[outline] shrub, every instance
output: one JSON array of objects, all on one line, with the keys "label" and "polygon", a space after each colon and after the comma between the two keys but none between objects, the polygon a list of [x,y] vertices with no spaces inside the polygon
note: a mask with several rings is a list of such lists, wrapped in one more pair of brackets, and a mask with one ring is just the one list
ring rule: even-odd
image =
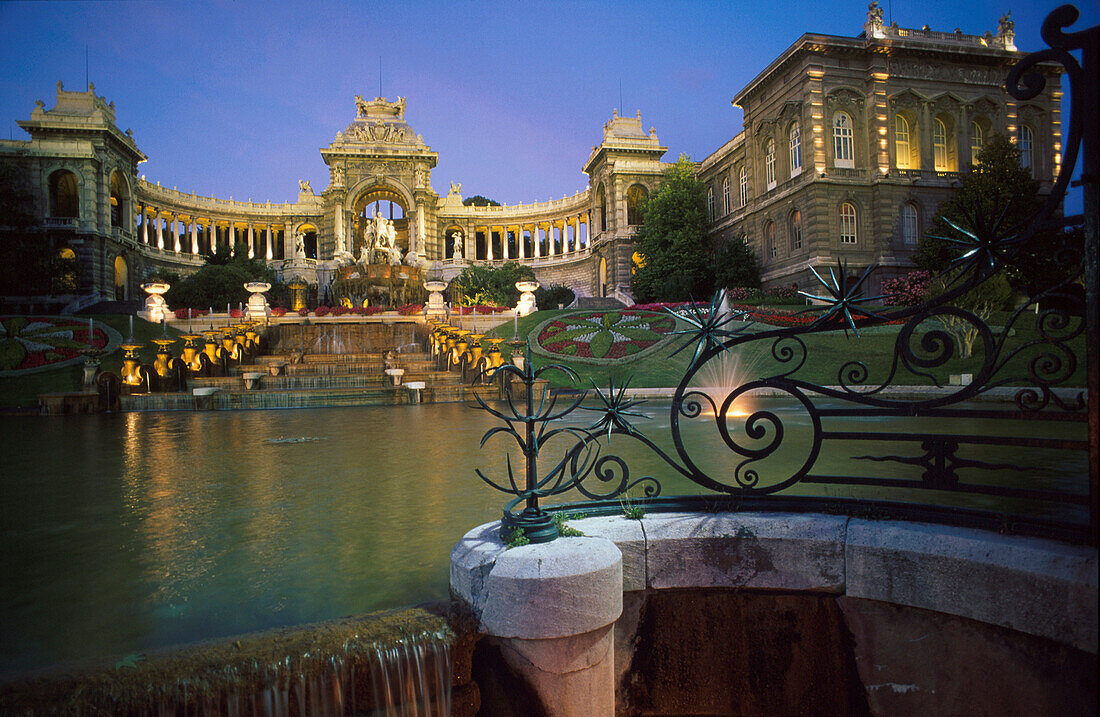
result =
[{"label": "shrub", "polygon": [[397,311],[399,315],[415,315],[420,313],[424,305],[418,303],[408,304],[399,307]]},{"label": "shrub", "polygon": [[287,312],[286,308],[281,306],[277,306],[273,308],[272,307],[271,312],[272,316],[276,317],[280,317],[284,316]]},{"label": "shrub", "polygon": [[332,308],[324,305],[320,305],[315,309],[314,314],[318,317],[322,317],[327,315],[333,311]]},{"label": "shrub", "polygon": [[925,270],[917,270],[896,278],[884,280],[882,293],[886,295],[884,303],[891,306],[915,306],[925,301],[928,297],[930,285],[933,279],[932,271]]},{"label": "shrub", "polygon": [[559,284],[548,287],[541,287],[534,292],[537,306],[541,309],[556,309],[559,305],[563,307],[569,306],[575,299],[575,293],[569,287]]}]

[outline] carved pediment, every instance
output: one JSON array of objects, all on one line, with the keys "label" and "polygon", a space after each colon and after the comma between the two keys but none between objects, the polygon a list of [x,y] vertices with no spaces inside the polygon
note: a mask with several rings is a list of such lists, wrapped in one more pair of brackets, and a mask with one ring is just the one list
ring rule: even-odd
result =
[{"label": "carved pediment", "polygon": [[951,92],[945,92],[935,96],[932,100],[933,106],[936,111],[943,111],[956,112],[964,103],[961,97]]},{"label": "carved pediment", "polygon": [[839,108],[846,107],[860,109],[864,106],[865,98],[863,94],[854,89],[846,87],[840,87],[832,90],[827,94],[826,98],[829,105],[835,108]]},{"label": "carved pediment", "polygon": [[800,119],[802,115],[802,102],[789,101],[784,104],[778,117],[785,123],[796,119]]},{"label": "carved pediment", "polygon": [[912,110],[918,110],[927,101],[926,97],[915,91],[907,88],[890,97],[889,101],[892,109],[899,110],[909,109]]}]

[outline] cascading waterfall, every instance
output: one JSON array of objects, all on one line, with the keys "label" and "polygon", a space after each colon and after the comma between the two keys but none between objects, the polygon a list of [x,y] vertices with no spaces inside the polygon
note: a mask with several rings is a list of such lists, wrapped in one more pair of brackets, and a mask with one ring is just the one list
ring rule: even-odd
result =
[{"label": "cascading waterfall", "polygon": [[447,717],[451,711],[452,655],[453,632],[439,618],[429,617],[437,623],[429,627],[415,609],[396,617],[406,623],[386,624],[386,617],[371,623],[358,622],[341,639],[335,630],[301,628],[267,635],[165,653],[126,667],[28,681],[20,689],[0,690],[0,704],[16,713],[121,714],[149,717],[173,717],[192,715],[227,715],[231,717],[324,717],[346,715],[368,715],[372,717]]}]

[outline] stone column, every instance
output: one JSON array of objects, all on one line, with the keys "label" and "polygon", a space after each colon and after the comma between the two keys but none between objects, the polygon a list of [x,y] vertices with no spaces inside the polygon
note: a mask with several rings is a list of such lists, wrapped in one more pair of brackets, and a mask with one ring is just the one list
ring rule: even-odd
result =
[{"label": "stone column", "polygon": [[526,259],[525,242],[523,237],[524,229],[523,225],[518,225],[517,246],[517,251],[519,259],[522,260]]},{"label": "stone column", "polygon": [[248,256],[249,260],[255,258],[254,244],[255,238],[253,225],[250,221],[247,225]]},{"label": "stone column", "polygon": [[547,231],[547,255],[551,257],[555,256],[554,232],[555,224],[553,221],[548,224]]},{"label": "stone column", "polygon": [[486,227],[487,260],[491,261],[494,260],[493,250],[492,245],[492,229],[494,228],[490,225]]},{"label": "stone column", "polygon": [[200,253],[198,236],[197,232],[198,226],[197,217],[192,216],[190,220],[191,251],[191,253],[196,255]]},{"label": "stone column", "polygon": [[207,227],[209,238],[209,244],[211,255],[217,252],[217,228],[216,223],[212,217],[208,222]]},{"label": "stone column", "polygon": [[269,222],[266,226],[266,235],[265,258],[269,261],[273,259],[272,225]]},{"label": "stone column", "polygon": [[178,229],[178,218],[176,214],[170,212],[170,221],[172,241],[172,246],[173,252],[178,254],[180,251],[180,243]]},{"label": "stone column", "polygon": [[158,249],[163,250],[164,246],[163,228],[159,210],[154,210],[154,216],[156,235],[156,244]]},{"label": "stone column", "polygon": [[235,224],[233,220],[228,221],[227,234],[227,240],[230,250],[230,256],[235,256]]},{"label": "stone column", "polygon": [[539,233],[539,225],[536,223],[533,228],[533,235],[532,235],[534,251],[534,258],[537,259],[541,258],[541,250],[538,233]]},{"label": "stone column", "polygon": [[498,523],[470,531],[451,553],[451,586],[454,593],[481,611],[481,624],[500,646],[505,660],[538,694],[547,714],[570,717],[612,717],[615,707],[614,661],[614,624],[622,612],[623,569],[621,552],[611,540],[595,537],[566,538],[504,550],[497,535]]},{"label": "stone column", "polygon": [[148,215],[146,205],[141,205],[142,225],[142,240],[144,244],[148,245],[150,240],[148,230]]},{"label": "stone column", "polygon": [[294,248],[294,240],[292,232],[292,226],[291,222],[284,222],[284,235],[283,239],[284,249],[283,255],[285,259],[291,259],[295,257]]}]

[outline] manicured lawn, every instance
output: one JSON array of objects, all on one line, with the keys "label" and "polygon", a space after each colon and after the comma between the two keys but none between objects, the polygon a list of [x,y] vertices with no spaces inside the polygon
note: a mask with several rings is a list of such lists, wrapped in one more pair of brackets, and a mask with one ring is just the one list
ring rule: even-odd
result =
[{"label": "manicured lawn", "polygon": [[[854,361],[862,362],[868,370],[866,385],[877,385],[888,378],[895,360],[895,345],[900,326],[885,326],[859,330],[859,335],[837,331],[804,337],[809,358],[794,376],[813,383],[838,386],[843,366]],[[625,358],[602,364],[585,363],[562,356],[551,358],[535,354],[534,361],[537,366],[555,363],[569,366],[580,376],[578,387],[589,387],[591,380],[604,387],[612,377],[618,385],[629,378],[632,387],[657,387],[677,385],[688,365],[694,346],[670,358],[674,346],[679,346],[687,337],[676,337],[673,344],[637,359]],[[743,381],[784,372],[785,366],[771,356],[773,340],[762,340],[742,345],[737,359],[739,380]],[[1009,385],[1028,385],[1027,365],[1041,350],[1033,348],[1019,354],[997,376],[1011,379]],[[969,359],[953,358],[934,372],[941,384],[948,384],[949,374],[976,373],[980,368],[981,354],[976,346],[975,356]],[[1032,315],[1024,315],[1016,322],[1014,335],[1008,338],[1006,355],[1014,348],[1039,337]],[[572,312],[555,310],[538,312],[519,320],[520,336],[530,334],[534,342],[533,330],[548,319]],[[1081,336],[1070,343],[1079,360],[1072,378],[1065,385],[1084,386],[1084,342]],[[900,385],[932,385],[931,380],[900,367],[891,382]],[[546,376],[554,386],[567,387],[572,385],[568,378],[555,372]],[[509,323],[489,334],[511,338],[514,329]],[[1009,318],[1008,312],[991,317],[990,325],[997,328]],[[724,381],[720,375],[709,375],[695,383],[701,385]],[[678,321],[677,330],[688,328],[686,322]],[[775,327],[756,325],[753,329],[770,330]],[[919,334],[914,343],[919,348]],[[507,356],[508,346],[501,346]]]}]

